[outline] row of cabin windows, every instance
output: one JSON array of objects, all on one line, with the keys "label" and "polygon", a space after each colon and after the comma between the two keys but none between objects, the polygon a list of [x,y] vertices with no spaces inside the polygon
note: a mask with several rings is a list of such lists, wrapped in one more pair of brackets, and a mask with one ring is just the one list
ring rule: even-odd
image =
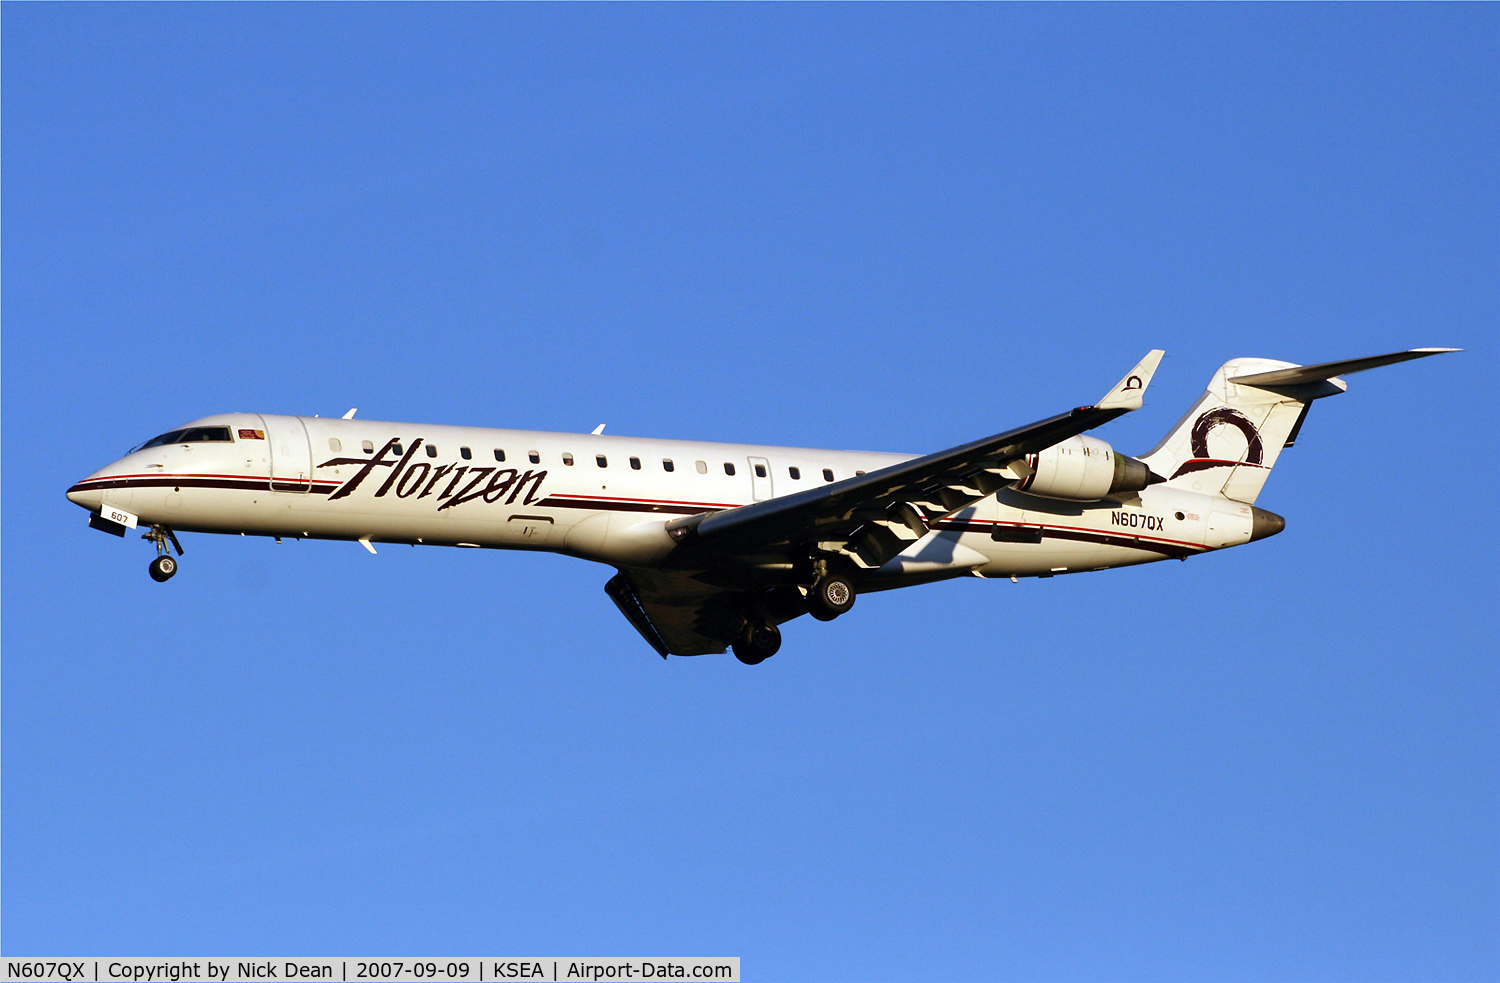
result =
[{"label": "row of cabin windows", "polygon": [[[197,427],[166,433],[144,444],[136,450],[168,444],[213,441],[231,442],[228,427]],[[755,464],[754,469],[756,477],[766,478],[768,472],[765,464]],[[438,457],[438,447],[433,444],[425,444],[426,453],[429,458]],[[562,453],[561,458],[564,466],[573,466],[575,462],[572,453]],[[788,476],[794,480],[801,480],[800,468],[793,466],[788,468]],[[341,441],[337,438],[329,438],[330,451],[341,452]],[[465,460],[472,460],[471,447],[460,446],[460,457]],[[495,448],[493,454],[496,462],[505,462],[506,456],[504,449]],[[633,455],[628,460],[632,470],[642,470],[641,460]],[[373,454],[375,449],[372,441],[366,440],[361,443],[364,453]],[[695,469],[700,475],[708,472],[707,462],[695,461]],[[736,466],[726,461],[723,465],[725,475],[736,475]],[[663,471],[674,472],[675,466],[671,459],[662,459]],[[608,464],[606,455],[596,455],[596,463],[599,468],[606,468]],[[528,460],[534,464],[540,463],[539,451],[528,451]],[[835,479],[832,469],[825,468],[822,472],[825,482],[831,482]],[[397,442],[392,449],[396,455],[402,455],[404,451],[401,444]],[[864,474],[864,471],[855,471],[856,475]]]},{"label": "row of cabin windows", "polygon": [[[763,464],[755,464],[754,469],[756,477],[767,478],[767,467]],[[506,452],[496,447],[492,452],[497,463],[506,461]],[[787,468],[789,477],[794,480],[801,480],[800,468],[792,466]],[[438,456],[438,447],[433,444],[425,444],[427,457],[434,458]],[[560,458],[565,466],[574,466],[575,460],[571,453],[563,453]],[[628,459],[632,470],[642,470],[641,458],[633,456]],[[472,460],[471,447],[460,446],[460,457],[465,460]],[[725,474],[731,476],[736,475],[736,465],[726,461],[723,465]],[[663,471],[675,472],[675,465],[672,459],[662,459]],[[695,462],[695,470],[700,474],[707,474],[708,464],[700,460]],[[336,453],[342,449],[338,438],[329,438],[329,448]],[[366,440],[362,442],[363,453],[373,454],[375,449],[372,441]],[[607,455],[596,455],[596,463],[599,468],[608,468]],[[825,482],[831,482],[835,479],[832,469],[826,468],[821,471]],[[534,464],[540,463],[539,451],[528,451],[528,460]],[[391,448],[397,456],[404,453],[402,446],[398,443]],[[855,475],[863,475],[865,471],[856,471]]]}]

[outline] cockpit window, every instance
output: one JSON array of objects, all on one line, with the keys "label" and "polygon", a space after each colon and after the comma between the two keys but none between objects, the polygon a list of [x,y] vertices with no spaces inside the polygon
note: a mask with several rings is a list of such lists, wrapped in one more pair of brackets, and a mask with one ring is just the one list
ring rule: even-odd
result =
[{"label": "cockpit window", "polygon": [[229,427],[196,427],[185,430],[178,442],[184,443],[203,442],[232,442]]},{"label": "cockpit window", "polygon": [[183,443],[210,442],[233,442],[228,426],[219,427],[195,427],[167,432],[141,445],[135,450],[142,450],[153,447]]},{"label": "cockpit window", "polygon": [[142,450],[153,447],[177,443],[179,438],[185,431],[181,430],[177,430],[163,434],[148,441],[138,447],[137,450]]}]

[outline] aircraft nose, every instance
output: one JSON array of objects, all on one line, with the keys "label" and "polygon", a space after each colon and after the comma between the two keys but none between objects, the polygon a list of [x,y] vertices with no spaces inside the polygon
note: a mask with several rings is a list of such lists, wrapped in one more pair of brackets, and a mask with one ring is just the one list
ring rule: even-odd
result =
[{"label": "aircraft nose", "polygon": [[75,504],[92,511],[97,511],[102,507],[104,490],[99,479],[110,474],[111,468],[104,468],[82,479],[69,488],[66,493],[68,499]]},{"label": "aircraft nose", "polygon": [[102,506],[103,491],[90,489],[79,482],[67,491],[67,498],[72,502],[91,511],[98,511]]}]

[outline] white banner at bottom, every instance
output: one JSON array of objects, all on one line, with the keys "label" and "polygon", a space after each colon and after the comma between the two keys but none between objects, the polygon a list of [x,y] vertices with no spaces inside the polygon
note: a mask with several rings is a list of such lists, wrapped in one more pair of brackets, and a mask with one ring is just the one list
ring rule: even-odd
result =
[{"label": "white banner at bottom", "polygon": [[342,983],[409,983],[501,983],[525,980],[552,983],[602,983],[606,981],[714,981],[740,983],[740,957],[570,957],[312,958],[295,957],[275,958],[202,957],[192,958],[57,958],[3,959],[4,981],[85,981],[89,983],[184,983],[191,980],[218,983],[262,983],[272,981],[330,980]]}]

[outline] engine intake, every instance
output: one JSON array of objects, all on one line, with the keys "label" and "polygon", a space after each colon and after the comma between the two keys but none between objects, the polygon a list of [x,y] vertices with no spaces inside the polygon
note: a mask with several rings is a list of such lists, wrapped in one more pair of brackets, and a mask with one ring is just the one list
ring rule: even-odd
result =
[{"label": "engine intake", "polygon": [[1025,456],[1025,466],[1031,471],[1015,487],[1030,494],[1075,501],[1096,501],[1110,495],[1139,491],[1164,479],[1153,473],[1145,463],[1117,452],[1105,441],[1082,435],[1067,439],[1039,453]]}]

